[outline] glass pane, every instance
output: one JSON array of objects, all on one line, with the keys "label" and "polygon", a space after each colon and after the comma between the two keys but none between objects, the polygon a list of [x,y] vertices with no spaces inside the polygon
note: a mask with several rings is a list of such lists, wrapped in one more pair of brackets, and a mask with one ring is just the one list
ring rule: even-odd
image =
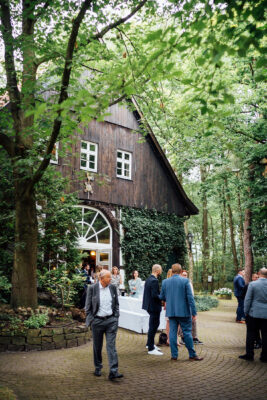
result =
[{"label": "glass pane", "polygon": [[90,144],[90,151],[94,151],[94,153],[96,149],[96,145],[92,144]]},{"label": "glass pane", "polygon": [[98,236],[98,241],[99,243],[110,244],[110,230],[108,227],[107,229],[101,232]]},{"label": "glass pane", "polygon": [[99,259],[101,262],[104,261],[108,262],[109,260],[109,254],[107,253],[100,253],[99,258]]},{"label": "glass pane", "polygon": [[90,155],[89,158],[89,160],[94,162],[95,160],[95,156],[94,155]]},{"label": "glass pane", "polygon": [[128,172],[125,168],[124,175],[125,177],[129,177],[130,176],[129,171]]},{"label": "glass pane", "polygon": [[81,159],[87,160],[86,159],[86,153],[81,153]]},{"label": "glass pane", "polygon": [[81,165],[82,167],[86,167],[86,161],[82,160],[81,161]]},{"label": "glass pane", "polygon": [[85,142],[81,142],[81,145],[82,149],[87,149],[87,143]]},{"label": "glass pane", "polygon": [[89,165],[90,170],[91,169],[95,169],[95,165],[94,162],[90,162]]},{"label": "glass pane", "polygon": [[126,153],[124,155],[125,160],[129,160],[130,159],[130,155]]},{"label": "glass pane", "polygon": [[107,223],[106,222],[100,214],[98,214],[98,215],[94,222],[93,226],[96,232],[98,232],[107,226]]},{"label": "glass pane", "polygon": [[90,209],[86,209],[85,207],[84,212],[84,221],[91,225],[92,222],[94,217],[95,217],[96,211]]},{"label": "glass pane", "polygon": [[122,169],[121,168],[117,168],[117,175],[120,175],[118,176],[122,175]]},{"label": "glass pane", "polygon": [[117,168],[122,168],[122,163],[121,162],[117,162]]},{"label": "glass pane", "polygon": [[118,158],[122,159],[123,157],[122,152],[117,152],[117,158]]}]

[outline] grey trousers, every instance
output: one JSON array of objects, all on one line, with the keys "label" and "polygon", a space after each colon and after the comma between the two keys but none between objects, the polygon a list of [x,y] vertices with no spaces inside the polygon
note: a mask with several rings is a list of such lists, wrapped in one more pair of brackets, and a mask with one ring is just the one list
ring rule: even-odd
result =
[{"label": "grey trousers", "polygon": [[108,357],[110,372],[115,374],[118,370],[118,358],[116,348],[116,336],[118,328],[118,318],[112,316],[106,320],[102,320],[98,318],[94,319],[91,325],[93,340],[94,364],[96,369],[101,370],[103,366],[102,363],[102,352],[104,333],[106,337],[106,346]]}]

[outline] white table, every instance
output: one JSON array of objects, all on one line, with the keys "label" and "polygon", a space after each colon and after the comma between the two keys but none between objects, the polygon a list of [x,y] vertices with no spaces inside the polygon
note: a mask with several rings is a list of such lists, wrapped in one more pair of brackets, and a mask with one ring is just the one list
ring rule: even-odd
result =
[{"label": "white table", "polygon": [[[125,296],[119,296],[120,312],[119,327],[131,330],[140,333],[147,333],[148,331],[149,319],[149,315],[146,311],[142,309],[142,297],[136,298]],[[165,310],[162,309],[160,316],[160,324],[158,329],[161,330],[166,328],[165,314]]]}]

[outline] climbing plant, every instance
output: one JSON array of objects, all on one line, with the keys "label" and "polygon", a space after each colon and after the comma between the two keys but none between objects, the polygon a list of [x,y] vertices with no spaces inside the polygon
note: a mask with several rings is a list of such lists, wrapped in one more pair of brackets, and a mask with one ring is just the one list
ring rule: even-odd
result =
[{"label": "climbing plant", "polygon": [[124,233],[121,246],[125,261],[125,268],[127,279],[130,277],[133,270],[138,270],[141,279],[146,279],[151,272],[152,265],[156,263],[162,265],[163,269],[163,278],[166,274],[166,270],[170,267],[172,263],[177,262],[184,264],[186,252],[185,243],[185,236],[183,224],[183,218],[179,217],[174,214],[165,214],[154,211],[143,209],[137,209],[123,208],[122,217],[122,224],[124,229]]}]

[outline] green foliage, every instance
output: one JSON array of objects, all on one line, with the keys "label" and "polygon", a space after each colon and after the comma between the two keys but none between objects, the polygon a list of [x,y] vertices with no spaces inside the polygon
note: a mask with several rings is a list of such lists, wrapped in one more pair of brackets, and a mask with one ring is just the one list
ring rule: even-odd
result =
[{"label": "green foliage", "polygon": [[12,315],[4,314],[0,314],[0,319],[2,322],[0,323],[0,327],[6,327],[6,325],[8,325],[8,329],[11,333],[13,335],[22,330],[23,330],[22,323],[22,321],[17,317]]},{"label": "green foliage", "polygon": [[197,311],[207,311],[211,309],[212,308],[217,307],[219,303],[218,299],[214,298],[210,296],[204,296],[196,295],[197,296],[194,296]]},{"label": "green foliage", "polygon": [[143,280],[150,276],[152,265],[156,263],[162,265],[164,273],[163,277],[172,263],[177,262],[184,263],[186,251],[185,246],[185,237],[183,223],[183,219],[173,214],[165,214],[154,211],[123,208],[122,217],[122,223],[124,230],[124,236],[121,245],[122,250],[125,260],[125,267],[127,279],[129,279],[133,270],[138,269],[140,276]]},{"label": "green foliage", "polygon": [[39,217],[38,266],[41,269],[45,267],[46,269],[64,265],[71,271],[80,263],[80,254],[77,248],[77,243],[75,223],[79,215],[79,210],[75,206],[78,202],[77,197],[75,193],[71,194],[66,193],[67,180],[57,175],[52,168],[48,169],[41,183],[38,187],[37,201],[41,205],[38,211]]},{"label": "green foliage", "polygon": [[11,291],[11,284],[6,276],[4,276],[0,274],[0,303],[8,303]]},{"label": "green foliage", "polygon": [[54,269],[45,271],[42,273],[38,270],[38,284],[40,288],[52,293],[58,298],[61,303],[62,307],[80,303],[79,302],[79,296],[85,282],[85,278],[77,274],[72,274],[63,267],[59,267]]},{"label": "green foliage", "polygon": [[24,325],[26,328],[30,328],[37,329],[46,325],[49,320],[48,313],[44,313],[34,314],[32,311],[32,315],[28,319],[24,321]]}]

